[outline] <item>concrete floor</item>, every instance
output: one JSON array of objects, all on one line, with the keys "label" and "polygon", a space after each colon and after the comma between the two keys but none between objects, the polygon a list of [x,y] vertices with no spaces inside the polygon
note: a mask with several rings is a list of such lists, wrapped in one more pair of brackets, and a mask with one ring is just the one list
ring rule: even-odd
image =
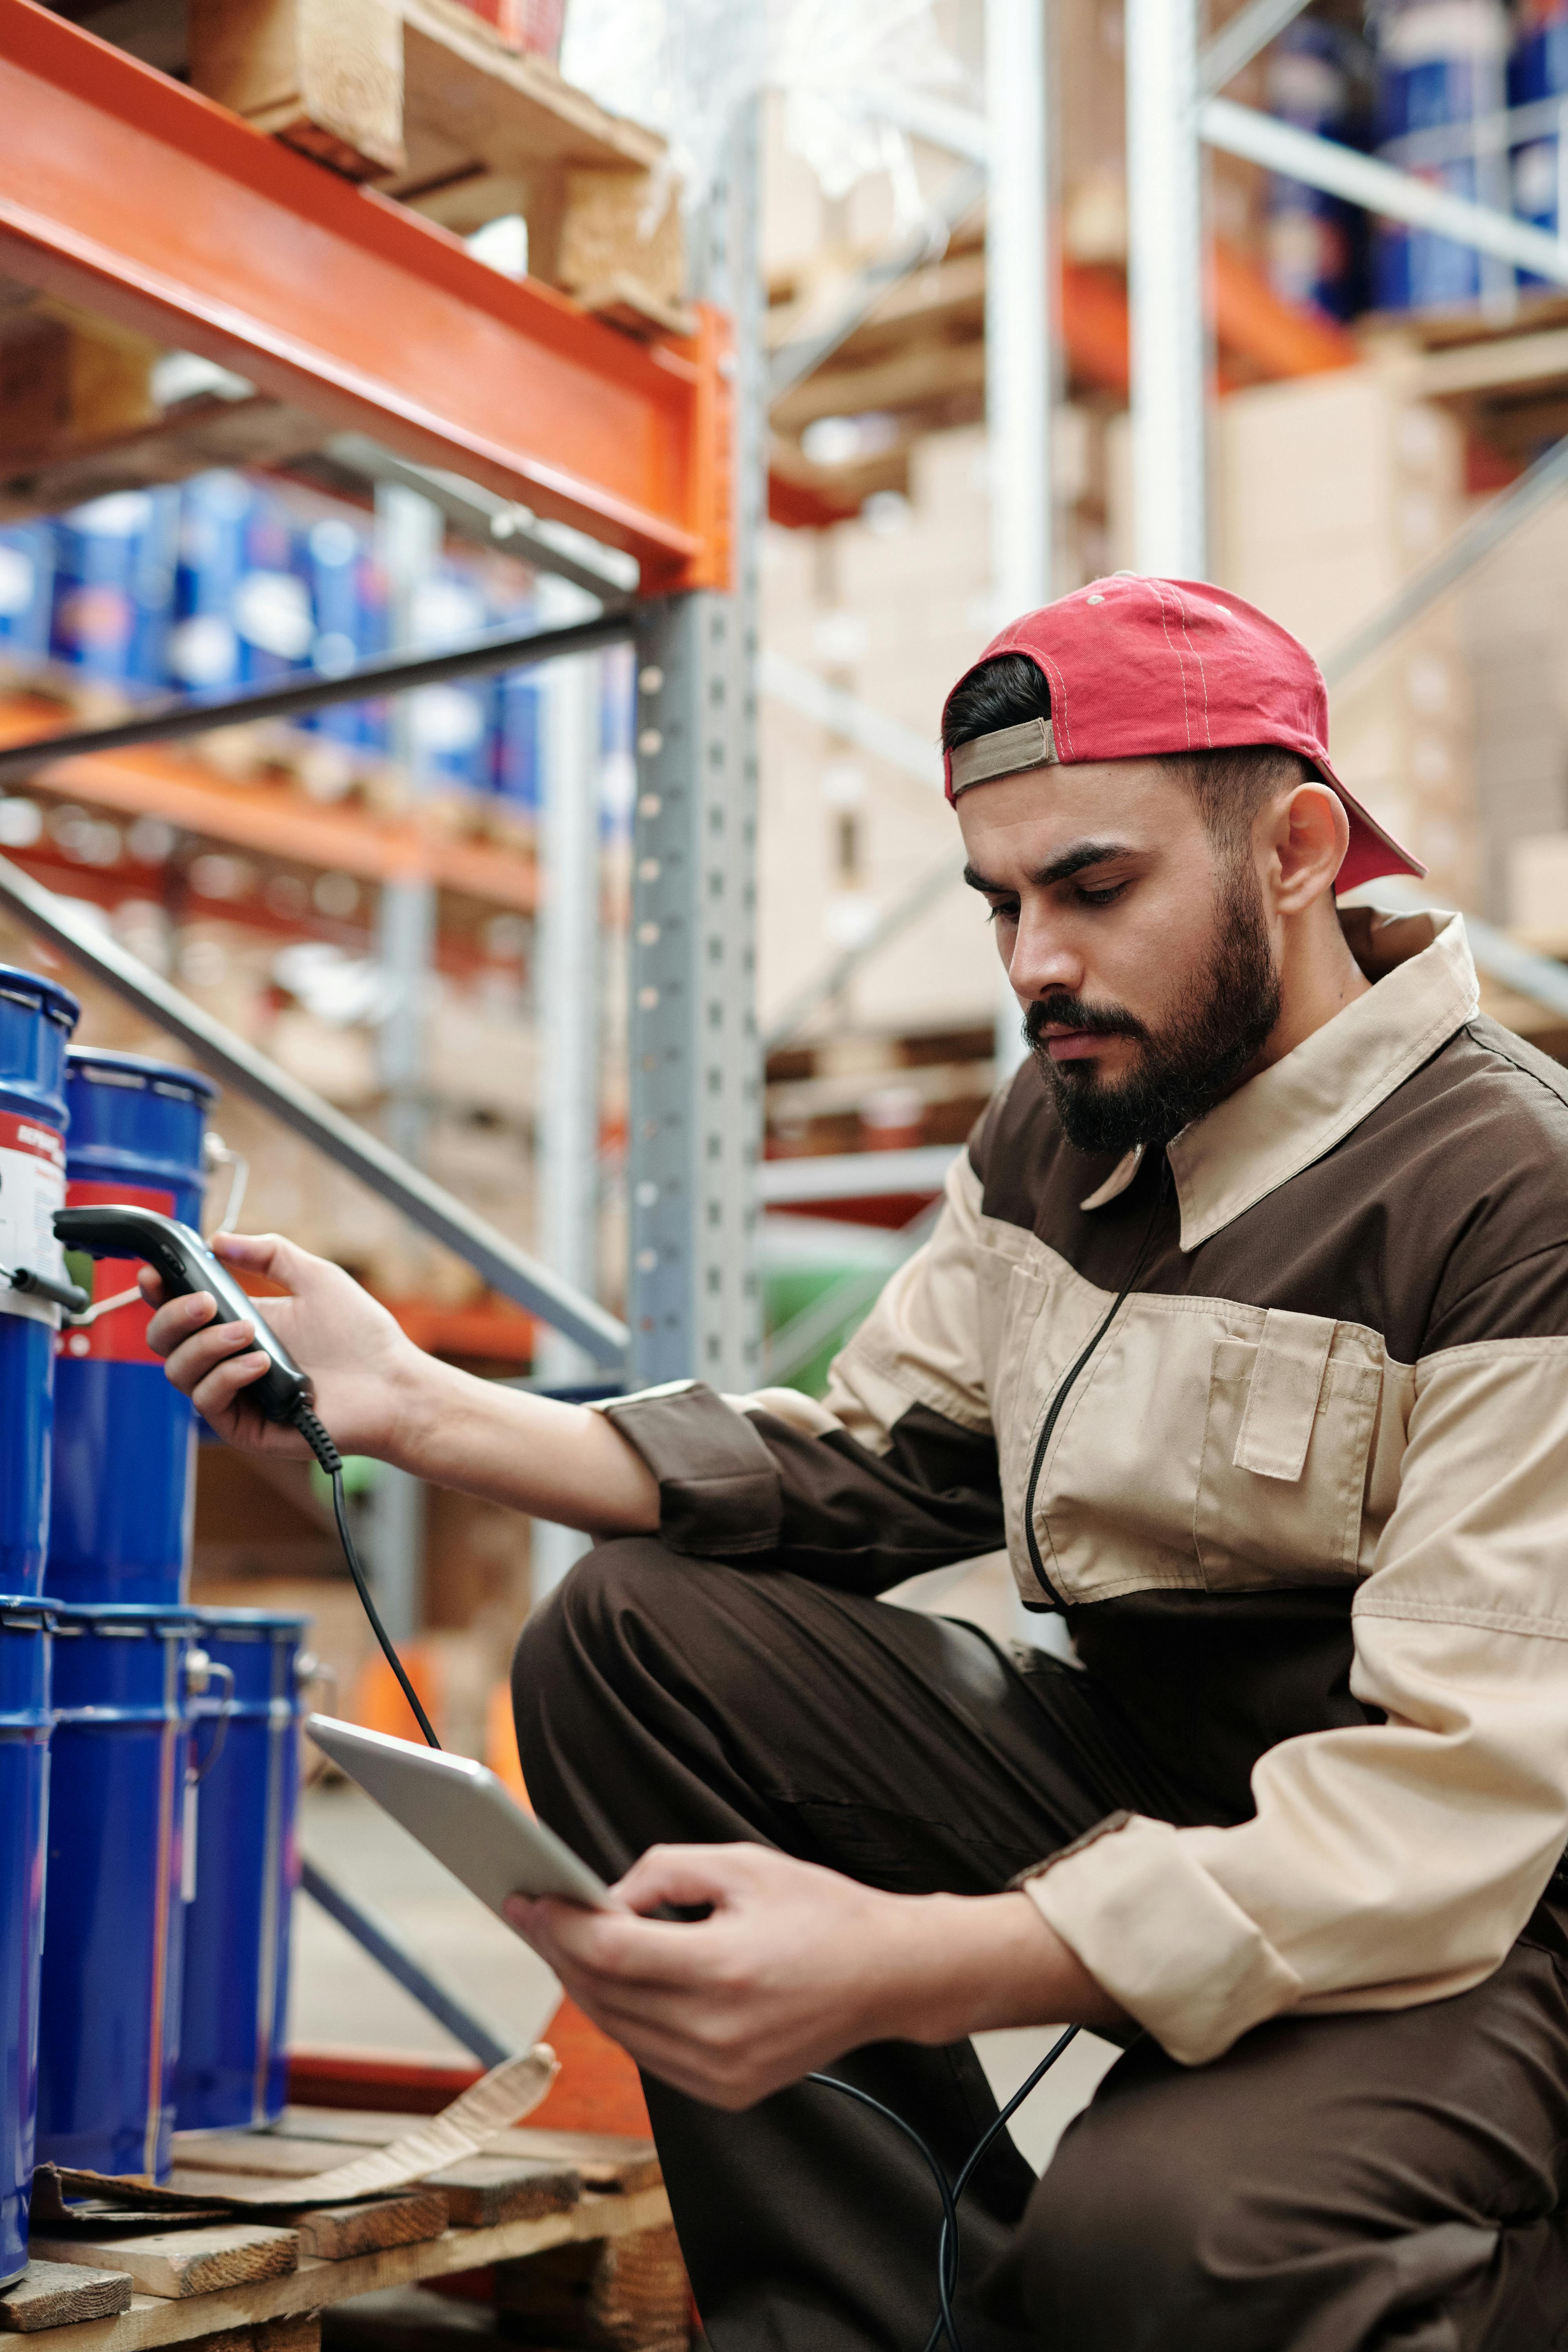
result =
[{"label": "concrete floor", "polygon": [[[544,2033],[560,1995],[557,1982],[542,1962],[368,1797],[344,1782],[307,1790],[301,1803],[300,1841],[305,1853],[349,1892],[395,1922],[418,1954],[462,1990],[471,2005],[505,2038],[521,2044]],[[464,2056],[461,2047],[303,1893],[295,1899],[289,2042],[391,2049],[448,2058]],[[1066,2123],[1083,2105],[1117,2053],[1086,2034],[1072,2045],[1016,2118],[1013,2136],[1031,2164],[1042,2168]],[[1055,2037],[1048,2031],[1032,2029],[982,2035],[976,2043],[998,2099],[1009,2096]]]}]

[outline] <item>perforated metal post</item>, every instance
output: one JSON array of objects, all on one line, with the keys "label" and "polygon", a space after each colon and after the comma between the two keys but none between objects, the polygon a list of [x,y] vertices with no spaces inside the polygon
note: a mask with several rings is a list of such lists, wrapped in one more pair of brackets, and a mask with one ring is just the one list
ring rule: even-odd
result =
[{"label": "perforated metal post", "polygon": [[754,1179],[761,1129],[760,1060],[754,1017],[757,647],[756,555],[763,485],[759,293],[755,240],[756,115],[747,105],[736,123],[729,183],[704,210],[700,289],[732,313],[736,352],[734,586],[731,593],[696,593],[649,605],[639,634],[631,960],[628,1317],[632,1378],[642,1384],[696,1375],[726,1391],[752,1387],[759,1378],[761,1328]]}]

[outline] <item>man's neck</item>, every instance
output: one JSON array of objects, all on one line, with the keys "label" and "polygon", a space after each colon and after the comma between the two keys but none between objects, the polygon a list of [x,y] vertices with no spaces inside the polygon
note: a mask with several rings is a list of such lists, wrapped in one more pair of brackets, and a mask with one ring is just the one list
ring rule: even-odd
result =
[{"label": "man's neck", "polygon": [[1280,955],[1281,1010],[1273,1030],[1245,1074],[1244,1082],[1281,1059],[1369,990],[1372,984],[1358,966],[1341,930],[1331,897],[1327,897],[1285,925]]}]

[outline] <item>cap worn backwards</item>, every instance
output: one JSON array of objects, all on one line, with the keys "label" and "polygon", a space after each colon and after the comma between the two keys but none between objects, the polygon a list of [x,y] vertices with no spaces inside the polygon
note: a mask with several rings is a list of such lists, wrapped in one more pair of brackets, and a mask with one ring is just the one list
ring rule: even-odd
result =
[{"label": "cap worn backwards", "polygon": [[1082,763],[1266,744],[1294,752],[1310,763],[1342,801],[1350,822],[1350,844],[1334,885],[1340,893],[1390,872],[1423,876],[1426,866],[1393,839],[1347,790],[1329,761],[1327,690],[1317,663],[1298,639],[1258,608],[1211,584],[1118,572],[1018,618],[1001,632],[952,688],[954,694],[984,663],[1012,653],[1036,664],[1048,688],[1050,715],[977,737],[944,754],[948,798],[980,783],[1040,765]]}]

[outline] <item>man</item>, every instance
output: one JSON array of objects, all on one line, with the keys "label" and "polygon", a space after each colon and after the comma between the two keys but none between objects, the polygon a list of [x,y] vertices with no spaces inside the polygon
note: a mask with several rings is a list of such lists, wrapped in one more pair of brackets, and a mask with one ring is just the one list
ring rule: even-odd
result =
[{"label": "man", "polygon": [[[514,1678],[524,1770],[539,1810],[590,1863],[623,1876],[624,1915],[519,1902],[515,1917],[581,2003],[638,2057],[698,2302],[718,2352],[919,2346],[931,2322],[934,2200],[917,2153],[884,2118],[800,2077],[825,2064],[914,2125],[952,2175],[994,2111],[967,2037],[982,2028],[1078,2020],[1130,2044],[1037,2185],[1004,2139],[966,2191],[959,2309],[967,2352],[1049,2342],[1084,2352],[1540,2352],[1568,2338],[1568,1888],[1555,1876],[1568,1822],[1568,1080],[1478,1010],[1461,923],[1336,915],[1333,888],[1415,865],[1351,799],[1329,764],[1323,682],[1302,647],[1253,608],[1213,587],[1117,575],[1016,623],[952,691],[943,719],[950,794],[1034,1050],[954,1167],[941,1223],[838,1360],[825,1404],[785,1391],[726,1401],[692,1383],[582,1412],[479,1384],[418,1356],[346,1277],[277,1241],[228,1241],[226,1255],[286,1283],[268,1315],[308,1369],[339,1444],[594,1531],[603,1540],[523,1633]],[[874,1599],[913,1572],[1005,1545],[1026,1606],[1064,1613],[1077,1666]],[[235,1443],[300,1450],[243,1405],[257,1359],[188,1298],[153,1323],[172,1375]]]}]

